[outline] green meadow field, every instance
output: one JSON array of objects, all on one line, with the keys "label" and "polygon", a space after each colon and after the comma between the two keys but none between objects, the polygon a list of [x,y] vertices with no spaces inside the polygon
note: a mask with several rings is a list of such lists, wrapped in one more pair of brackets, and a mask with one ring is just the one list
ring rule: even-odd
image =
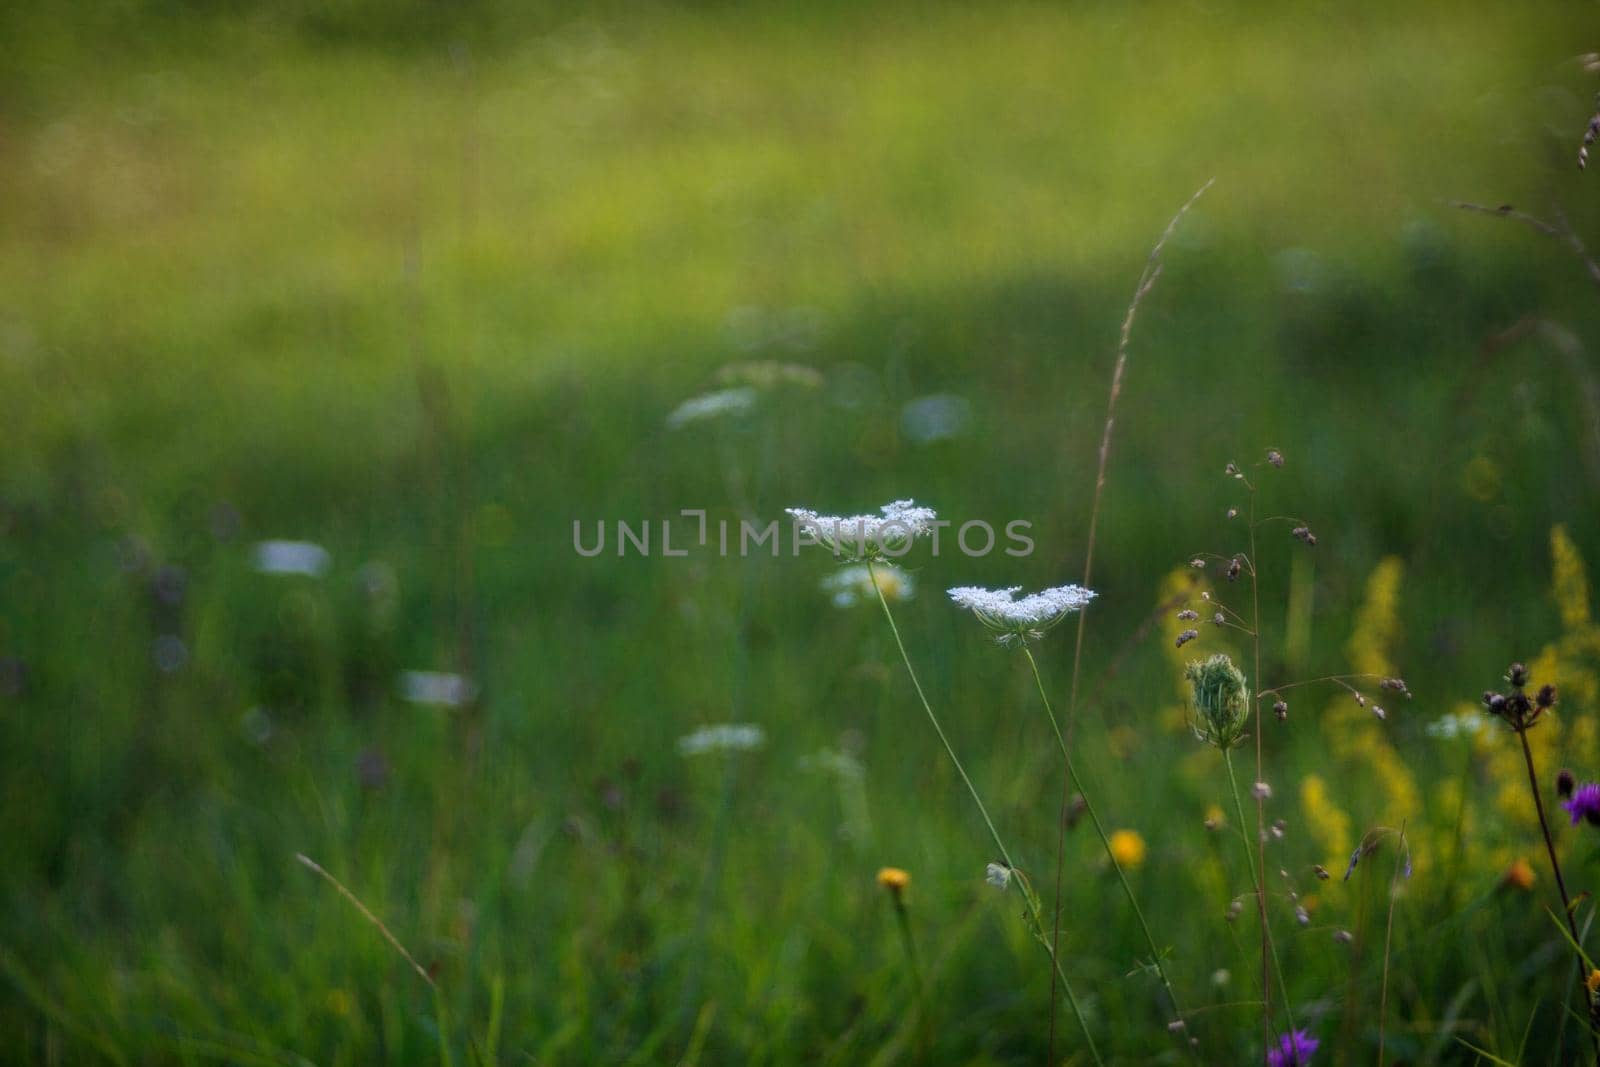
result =
[{"label": "green meadow field", "polygon": [[[1575,165],[1600,84],[1595,4],[595,4],[124,1],[110,5],[7,5],[0,27],[0,1062],[52,1064],[1282,1064],[1285,1034],[1311,1035],[1317,1064],[1587,1063],[1586,935],[1600,889],[1600,828],[1567,816],[1555,772],[1600,775],[1600,269],[1600,168]],[[952,522],[937,552],[918,539],[878,596],[817,547],[792,551],[786,507],[850,516],[908,497]],[[1094,521],[1093,603],[1020,648],[1001,646],[945,589],[1081,584]],[[1227,652],[1252,691],[1234,791],[1183,668]],[[1520,659],[1559,699],[1520,734],[1481,703]],[[1096,486],[1120,331],[1156,239],[1205,182],[1172,233],[1131,326],[1098,507]],[[1030,554],[958,552],[957,526],[1028,522]],[[719,523],[784,524],[782,551],[717,551]],[[618,540],[616,523],[653,530],[650,553]],[[1071,781],[1040,691],[1067,730]],[[1261,903],[1277,960],[1263,971]]]}]

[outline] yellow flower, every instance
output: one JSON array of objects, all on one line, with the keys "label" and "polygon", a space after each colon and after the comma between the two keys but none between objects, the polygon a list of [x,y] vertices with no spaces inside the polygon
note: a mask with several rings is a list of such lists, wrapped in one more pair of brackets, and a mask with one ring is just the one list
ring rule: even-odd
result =
[{"label": "yellow flower", "polygon": [[1530,891],[1535,881],[1535,872],[1526,859],[1519,857],[1513,861],[1507,870],[1504,877],[1504,884],[1523,891]]},{"label": "yellow flower", "polygon": [[909,873],[902,869],[894,867],[884,867],[879,870],[876,877],[878,884],[892,893],[898,894],[908,886],[911,879]]},{"label": "yellow flower", "polygon": [[1600,969],[1596,969],[1591,971],[1585,982],[1587,988],[1592,995],[1600,991]]},{"label": "yellow flower", "polygon": [[1312,838],[1323,851],[1326,863],[1334,867],[1345,860],[1351,850],[1351,825],[1349,816],[1335,804],[1328,792],[1325,782],[1320,776],[1312,774],[1305,777],[1301,783],[1301,802]]},{"label": "yellow flower", "polygon": [[1227,824],[1224,810],[1217,804],[1213,803],[1207,807],[1204,817],[1203,824],[1208,830],[1217,831]]},{"label": "yellow flower", "polygon": [[1109,850],[1118,865],[1124,868],[1135,868],[1142,864],[1146,854],[1146,844],[1141,835],[1131,830],[1117,830],[1109,836]]}]

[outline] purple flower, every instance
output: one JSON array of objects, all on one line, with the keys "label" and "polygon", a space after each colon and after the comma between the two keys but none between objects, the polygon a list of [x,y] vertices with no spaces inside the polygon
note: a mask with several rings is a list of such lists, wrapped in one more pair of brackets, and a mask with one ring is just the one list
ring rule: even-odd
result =
[{"label": "purple flower", "polygon": [[1600,784],[1586,783],[1577,787],[1571,798],[1562,802],[1562,806],[1571,816],[1571,825],[1577,825],[1581,820],[1586,820],[1592,825],[1600,826]]},{"label": "purple flower", "polygon": [[1305,1067],[1321,1043],[1306,1030],[1297,1030],[1291,1033],[1281,1036],[1278,1048],[1268,1048],[1266,1055],[1266,1067]]}]

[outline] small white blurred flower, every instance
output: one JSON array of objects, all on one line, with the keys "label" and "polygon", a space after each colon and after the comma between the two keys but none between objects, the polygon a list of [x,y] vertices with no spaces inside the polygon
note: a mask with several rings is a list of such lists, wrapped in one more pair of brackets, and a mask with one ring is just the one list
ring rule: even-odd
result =
[{"label": "small white blurred flower", "polygon": [[890,564],[880,564],[871,569],[863,564],[854,564],[843,568],[829,575],[821,583],[824,591],[831,593],[834,604],[841,608],[849,608],[863,602],[875,602],[877,594],[874,590],[873,577],[875,571],[877,585],[885,599],[892,602],[910,599],[915,595],[915,582],[909,573]]},{"label": "small white blurred flower", "polygon": [[810,756],[802,757],[799,764],[801,769],[835,775],[841,779],[851,781],[860,781],[864,779],[864,767],[857,758],[847,753],[834,750],[824,749]]},{"label": "small white blurred flower", "polygon": [[1426,728],[1427,735],[1441,739],[1449,740],[1477,736],[1489,723],[1489,719],[1475,710],[1471,712],[1459,711],[1448,714],[1428,724]]},{"label": "small white blurred flower", "polygon": [[917,444],[927,444],[960,436],[965,433],[970,422],[971,404],[962,396],[950,394],[934,394],[910,401],[903,408],[901,414],[902,430],[908,439]]},{"label": "small white blurred flower", "polygon": [[979,587],[956,587],[948,590],[948,595],[957,606],[971,611],[988,629],[997,634],[997,641],[1005,645],[1018,644],[1038,639],[1068,615],[1085,607],[1097,595],[1092,591],[1073,584],[1033,593],[1018,599],[1020,588],[994,589]]},{"label": "small white blurred flower", "polygon": [[253,548],[256,571],[267,574],[295,574],[317,577],[321,576],[331,564],[331,556],[325,548],[312,542],[285,540],[270,540],[257,543]]},{"label": "small white blurred flower", "polygon": [[1213,972],[1211,978],[1212,984],[1220,988],[1227,986],[1231,980],[1231,972],[1224,967]]},{"label": "small white blurred flower", "polygon": [[407,670],[399,675],[399,687],[402,699],[412,703],[452,707],[459,707],[471,702],[477,694],[477,687],[471,680],[458,674],[429,671]]},{"label": "small white blurred flower", "polygon": [[932,509],[915,505],[913,500],[895,501],[880,508],[881,515],[828,516],[803,508],[789,508],[785,510],[793,519],[798,529],[838,555],[853,559],[878,558],[886,554],[895,555],[932,530],[936,514]]},{"label": "small white blurred flower", "polygon": [[1011,869],[1005,865],[991,862],[986,867],[985,881],[990,885],[1001,890],[1008,888],[1012,875]]},{"label": "small white blurred flower", "polygon": [[747,751],[756,749],[764,745],[765,735],[761,727],[751,724],[718,724],[701,728],[679,739],[678,746],[681,754],[688,756],[717,752]]},{"label": "small white blurred flower", "polygon": [[739,415],[747,413],[754,407],[757,397],[756,389],[748,387],[735,387],[711,392],[686,400],[670,413],[666,421],[669,428],[677,429],[691,422],[715,418],[728,415]]}]

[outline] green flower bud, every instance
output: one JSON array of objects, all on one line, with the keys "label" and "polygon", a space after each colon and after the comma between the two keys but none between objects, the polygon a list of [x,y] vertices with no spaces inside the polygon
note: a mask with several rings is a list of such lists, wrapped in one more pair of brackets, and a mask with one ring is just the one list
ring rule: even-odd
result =
[{"label": "green flower bud", "polygon": [[1244,675],[1226,654],[1216,654],[1203,661],[1193,661],[1186,667],[1185,676],[1190,683],[1195,716],[1193,725],[1198,738],[1225,752],[1244,739],[1249,717],[1250,692]]}]

